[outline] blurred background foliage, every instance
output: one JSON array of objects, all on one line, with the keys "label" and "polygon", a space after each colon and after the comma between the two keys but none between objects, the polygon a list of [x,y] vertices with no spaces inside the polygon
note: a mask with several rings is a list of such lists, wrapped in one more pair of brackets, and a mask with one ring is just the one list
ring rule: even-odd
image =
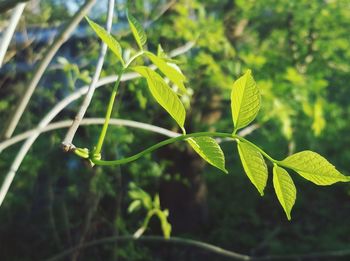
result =
[{"label": "blurred background foliage", "polygon": [[[184,144],[171,145],[130,164],[116,167],[97,167],[92,169],[84,162],[72,155],[62,153],[59,147],[66,130],[60,130],[41,135],[27,155],[0,210],[0,260],[42,260],[77,244],[108,236],[133,234],[142,224],[146,214],[144,209],[130,214],[130,184],[135,184],[154,198],[159,194],[162,209],[169,209],[169,220],[172,225],[172,235],[195,239],[254,256],[303,253],[341,249],[349,247],[350,186],[345,183],[329,187],[318,187],[294,175],[298,193],[292,221],[287,221],[273,191],[270,178],[265,196],[261,198],[247,179],[239,162],[235,146],[230,142],[222,143],[230,175],[224,175],[214,168],[208,166]],[[130,1],[118,0],[116,4],[113,33],[121,42],[126,54],[135,53],[132,37],[128,32],[125,11],[126,6],[141,22],[152,22],[146,30],[149,39],[147,49],[155,51],[160,43],[166,52],[194,40],[196,45],[188,52],[176,58],[188,81],[185,85],[193,91],[188,107],[187,132],[213,130],[231,132],[232,126],[229,97],[233,81],[250,67],[262,93],[262,108],[256,122],[258,129],[249,134],[249,138],[273,156],[281,159],[288,154],[309,148],[322,154],[347,176],[350,157],[349,145],[350,83],[350,2],[346,0],[186,0],[170,1],[158,0]],[[84,1],[78,0],[32,0],[28,4],[6,57],[6,62],[0,71],[0,122],[4,123],[10,117],[18,98],[33,75],[33,69],[52,40],[56,29],[70,17]],[[16,132],[34,128],[51,107],[75,90],[89,83],[95,68],[100,43],[83,20],[78,32],[63,45],[43,77]],[[167,244],[125,242],[104,245],[73,252],[71,260],[227,260],[187,247],[172,246]],[[137,79],[122,83],[113,117],[149,123],[177,131],[175,124],[153,100],[147,90],[145,80]],[[103,153],[105,158],[121,158],[139,151],[164,138],[159,135],[139,130],[112,126],[108,133]],[[103,117],[112,85],[107,85],[96,92],[86,117]],[[101,126],[80,127],[74,142],[81,147],[93,147]],[[18,143],[2,152],[0,158],[0,182],[5,175],[19,147]],[[105,23],[107,0],[100,0],[88,15],[101,24]],[[117,60],[108,52],[101,77],[117,73]],[[77,101],[64,110],[55,120],[73,118],[81,103]],[[159,221],[153,218],[144,234],[149,235],[162,235]],[[1,14],[0,24],[1,32],[6,27],[10,12]],[[35,38],[40,31],[44,36],[40,41]]]}]

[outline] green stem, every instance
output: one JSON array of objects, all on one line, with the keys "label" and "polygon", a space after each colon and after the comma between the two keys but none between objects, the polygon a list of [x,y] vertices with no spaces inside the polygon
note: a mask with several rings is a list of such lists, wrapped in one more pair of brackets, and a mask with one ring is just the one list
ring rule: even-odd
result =
[{"label": "green stem", "polygon": [[130,58],[128,62],[124,65],[124,69],[127,69],[134,60],[136,60],[136,59],[144,54],[144,53],[143,49],[142,51],[137,52],[135,55]]},{"label": "green stem", "polygon": [[134,155],[127,158],[116,160],[108,161],[104,160],[100,160],[92,158],[91,161],[97,165],[111,166],[116,165],[125,164],[136,160],[148,153],[177,141],[181,141],[189,138],[196,137],[210,136],[223,137],[238,138],[238,136],[231,136],[233,135],[229,133],[209,132],[197,132],[199,133],[194,133],[183,135],[165,140],[158,143]]},{"label": "green stem", "polygon": [[130,58],[128,62],[124,65],[122,70],[119,72],[117,80],[113,88],[110,98],[105,117],[105,121],[103,126],[99,137],[98,142],[94,151],[93,154],[98,155],[100,155],[104,141],[107,131],[113,108],[114,103],[117,93],[118,88],[123,74],[133,61],[144,54],[144,51],[140,51]]},{"label": "green stem", "polygon": [[122,75],[125,70],[125,68],[124,68],[119,72],[117,80],[114,86],[112,91],[107,109],[103,126],[99,137],[98,142],[94,151],[94,154],[100,154],[103,144],[105,138],[109,123],[115,99],[120,82]]},{"label": "green stem", "polygon": [[253,143],[242,137],[238,136],[236,138],[242,142],[244,142],[250,144],[252,146],[262,154],[262,155],[273,163],[276,164],[278,161],[274,159],[270,156],[264,151],[259,147]]},{"label": "green stem", "polygon": [[256,149],[265,157],[273,163],[278,163],[278,161],[269,156],[267,153],[253,143],[240,136],[229,133],[213,132],[199,132],[195,133],[187,134],[182,135],[162,141],[136,154],[127,158],[116,160],[107,161],[109,160],[102,160],[95,158],[90,159],[94,164],[98,165],[109,166],[125,164],[136,160],[140,158],[146,154],[165,146],[176,142],[185,140],[189,138],[202,137],[206,136],[213,137],[213,136],[218,137],[222,137],[236,139],[242,142],[248,143]]}]

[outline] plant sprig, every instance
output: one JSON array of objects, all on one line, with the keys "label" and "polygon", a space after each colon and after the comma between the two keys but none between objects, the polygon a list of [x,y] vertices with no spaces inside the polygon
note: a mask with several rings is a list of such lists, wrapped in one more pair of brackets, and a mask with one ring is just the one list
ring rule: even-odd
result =
[{"label": "plant sprig", "polygon": [[[318,185],[329,185],[339,182],[346,182],[350,181],[349,177],[342,174],[322,156],[312,151],[303,151],[289,156],[283,160],[275,160],[257,145],[238,135],[237,131],[250,124],[256,117],[259,111],[261,100],[260,93],[251,71],[247,70],[244,75],[237,79],[233,84],[231,94],[231,104],[232,118],[234,127],[232,133],[210,132],[201,132],[186,134],[185,126],[186,110],[178,96],[186,94],[185,78],[178,66],[168,59],[162,50],[157,55],[143,49],[148,39],[141,25],[135,18],[128,14],[128,21],[137,44],[140,50],[127,61],[123,60],[121,46],[115,38],[94,22],[87,18],[90,25],[95,32],[107,45],[117,57],[122,66],[119,72],[117,81],[112,91],[106,114],[105,121],[97,145],[91,152],[86,149],[77,148],[75,154],[80,157],[89,159],[92,163],[98,165],[111,166],[129,163],[159,148],[178,141],[185,141],[192,147],[197,154],[210,164],[226,173],[224,152],[213,137],[226,137],[236,141],[239,155],[244,169],[249,179],[263,197],[268,177],[268,170],[265,160],[269,161],[273,166],[273,184],[277,197],[289,221],[291,218],[291,212],[296,199],[296,188],[292,179],[286,169],[292,170],[304,178]],[[180,127],[183,133],[182,135],[162,141],[128,158],[107,161],[101,159],[101,151],[111,115],[120,80],[123,73],[128,69],[135,71],[146,79],[150,92],[156,101],[164,108]],[[152,70],[148,67],[142,66],[131,66],[136,59],[145,57],[155,64],[162,74],[178,87],[179,92],[175,92],[158,72]]]}]

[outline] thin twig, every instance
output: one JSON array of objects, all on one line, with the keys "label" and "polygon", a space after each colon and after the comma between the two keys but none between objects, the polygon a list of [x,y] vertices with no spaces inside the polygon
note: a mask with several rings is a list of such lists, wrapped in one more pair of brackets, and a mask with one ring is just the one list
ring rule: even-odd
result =
[{"label": "thin twig", "polygon": [[139,238],[135,238],[134,236],[111,236],[113,237],[108,237],[97,240],[91,241],[79,247],[74,247],[66,250],[46,260],[49,261],[56,261],[61,259],[67,256],[78,248],[86,248],[114,242],[117,241],[121,242],[122,241],[149,242],[158,242],[172,244],[177,244],[190,247],[198,248],[198,249],[228,258],[232,260],[263,261],[283,260],[284,261],[320,260],[333,260],[336,258],[350,256],[350,249],[337,250],[333,251],[323,252],[319,252],[304,254],[282,255],[276,255],[257,257],[242,254],[232,251],[224,249],[214,245],[203,242],[190,239],[181,238],[177,237],[173,237],[166,239],[160,236],[143,236]]},{"label": "thin twig", "polygon": [[[40,122],[37,127],[37,131],[25,141],[20,149],[11,165],[10,169],[6,175],[3,183],[0,189],[0,206],[1,206],[11,184],[15,176],[17,171],[30,148],[40,134],[40,130],[46,127],[62,110],[72,102],[78,99],[88,91],[88,86],[84,86],[67,97],[53,107]],[[192,41],[183,46],[173,50],[169,55],[171,57],[182,54],[186,52],[192,48],[194,44]],[[110,76],[97,81],[96,88],[116,81],[117,76]],[[127,73],[123,75],[121,81],[127,81],[136,78],[141,77],[136,73]],[[150,68],[155,69],[155,66],[150,66]]]},{"label": "thin twig", "polygon": [[20,19],[24,9],[26,5],[26,3],[19,3],[15,8],[12,13],[8,26],[6,30],[3,34],[3,36],[0,42],[0,68],[1,68],[9,45],[18,23]]},{"label": "thin twig", "polygon": [[[0,153],[5,149],[21,141],[26,139],[39,131],[41,133],[43,133],[55,130],[64,128],[68,128],[72,124],[73,120],[62,120],[64,121],[55,122],[50,124],[43,128],[38,128],[27,131],[17,135],[11,138],[0,143]],[[168,137],[175,137],[180,135],[180,134],[164,128],[149,124],[130,120],[116,119],[111,119],[110,122],[111,125],[131,127],[134,128],[145,130],[156,133],[161,134]],[[84,118],[79,125],[102,125],[104,122],[104,118]]]},{"label": "thin twig", "polygon": [[[97,62],[96,69],[86,95],[82,104],[78,112],[75,117],[73,122],[71,126],[68,130],[66,135],[62,143],[62,146],[65,151],[69,151],[75,147],[72,143],[76,132],[91,102],[96,86],[98,80],[102,69],[107,49],[107,45],[102,41],[101,46],[99,57]],[[106,32],[110,33],[112,26],[113,17],[114,9],[114,0],[109,0],[108,3],[106,27]]]},{"label": "thin twig", "polygon": [[236,260],[251,260],[251,257],[246,255],[241,254],[218,247],[210,244],[195,240],[176,237],[172,237],[168,239],[160,236],[143,236],[139,238],[135,238],[134,236],[111,236],[113,237],[108,237],[97,240],[91,241],[79,247],[74,247],[64,251],[62,253],[58,254],[46,260],[48,261],[54,261],[59,260],[68,255],[74,251],[78,248],[81,249],[104,244],[108,243],[112,243],[116,241],[124,241],[147,242],[159,242],[163,243],[176,244],[198,248],[210,252]]},{"label": "thin twig", "polygon": [[76,13],[72,18],[66,25],[55,39],[52,45],[50,45],[44,54],[43,58],[37,67],[31,80],[27,88],[23,94],[16,108],[16,110],[9,119],[9,123],[5,126],[3,137],[6,138],[10,138],[12,135],[24,111],[28,104],[31,97],[46,69],[54,56],[63,43],[67,40],[72,32],[94,4],[96,0],[87,0],[84,4]]},{"label": "thin twig", "polygon": [[176,4],[177,0],[172,0],[162,6],[162,7],[155,17],[150,21],[145,22],[143,25],[146,28],[150,26],[154,23],[160,18],[175,4]]}]

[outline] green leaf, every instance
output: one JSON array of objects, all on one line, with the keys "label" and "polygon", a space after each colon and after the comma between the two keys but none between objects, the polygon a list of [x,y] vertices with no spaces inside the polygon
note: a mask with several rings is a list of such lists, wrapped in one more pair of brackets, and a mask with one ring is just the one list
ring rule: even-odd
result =
[{"label": "green leaf", "polygon": [[296,198],[296,188],[292,179],[286,170],[276,165],[274,165],[273,172],[273,183],[276,194],[279,201],[285,212],[288,219],[289,220],[291,220],[291,214],[290,214],[295,202]]},{"label": "green leaf", "polygon": [[159,209],[160,209],[160,199],[158,194],[157,193],[154,197],[153,204],[154,208]]},{"label": "green leaf", "polygon": [[333,184],[337,182],[346,182],[350,181],[349,177],[343,175],[330,163],[326,159],[320,155],[312,151],[303,151],[292,155],[288,157],[282,161],[280,161],[280,165],[287,167],[294,170],[300,175],[306,179],[318,185],[329,185]]},{"label": "green leaf", "polygon": [[239,129],[244,127],[254,120],[260,108],[260,94],[255,81],[251,74],[251,70],[247,70],[247,72],[237,80],[234,82],[231,94],[231,102],[232,116],[234,124],[234,133]]},{"label": "green leaf", "polygon": [[152,209],[153,207],[152,199],[150,195],[146,192],[140,188],[136,186],[136,184],[132,182],[130,182],[129,185],[129,189],[128,194],[131,199],[136,200],[140,200],[145,208],[148,209]]},{"label": "green leaf", "polygon": [[142,26],[137,20],[137,19],[127,12],[127,17],[131,30],[136,41],[138,45],[141,50],[143,49],[143,45],[146,43],[147,39],[147,37],[144,30]]},{"label": "green leaf", "polygon": [[175,66],[168,63],[162,58],[157,56],[152,53],[148,52],[145,53],[152,62],[154,64],[158,67],[161,72],[175,84],[176,84],[181,91],[185,93],[187,92],[187,91],[184,85],[184,81],[187,79],[185,77],[180,70],[178,70]]},{"label": "green leaf", "polygon": [[138,66],[130,68],[142,76],[146,78],[150,91],[153,96],[160,105],[167,111],[184,131],[184,124],[186,113],[185,109],[181,101],[174,91],[169,87],[161,76],[149,68],[144,66]]},{"label": "green leaf", "polygon": [[257,150],[251,145],[247,143],[243,142],[238,142],[237,144],[240,157],[244,169],[248,177],[253,184],[257,189],[262,197],[264,194],[264,188],[265,188],[268,176],[268,172],[267,167],[261,153]]},{"label": "green leaf", "polygon": [[141,202],[142,204],[141,200],[136,200],[132,201],[128,208],[128,213],[130,213],[134,212],[134,211],[139,209],[141,206]]},{"label": "green leaf", "polygon": [[194,137],[196,138],[191,138],[186,140],[197,153],[205,160],[210,164],[226,173],[228,173],[226,169],[225,168],[225,159],[224,154],[217,142],[213,138],[209,137]]},{"label": "green leaf", "polygon": [[170,238],[172,227],[170,223],[169,223],[167,218],[168,218],[169,213],[167,209],[166,209],[162,211],[158,210],[156,213],[161,223],[161,226],[163,234],[166,239],[169,238]]},{"label": "green leaf", "polygon": [[125,64],[123,59],[122,56],[122,52],[121,47],[117,40],[111,35],[102,27],[88,18],[89,17],[85,17],[91,27],[103,42],[108,46],[121,62],[123,65]]}]

